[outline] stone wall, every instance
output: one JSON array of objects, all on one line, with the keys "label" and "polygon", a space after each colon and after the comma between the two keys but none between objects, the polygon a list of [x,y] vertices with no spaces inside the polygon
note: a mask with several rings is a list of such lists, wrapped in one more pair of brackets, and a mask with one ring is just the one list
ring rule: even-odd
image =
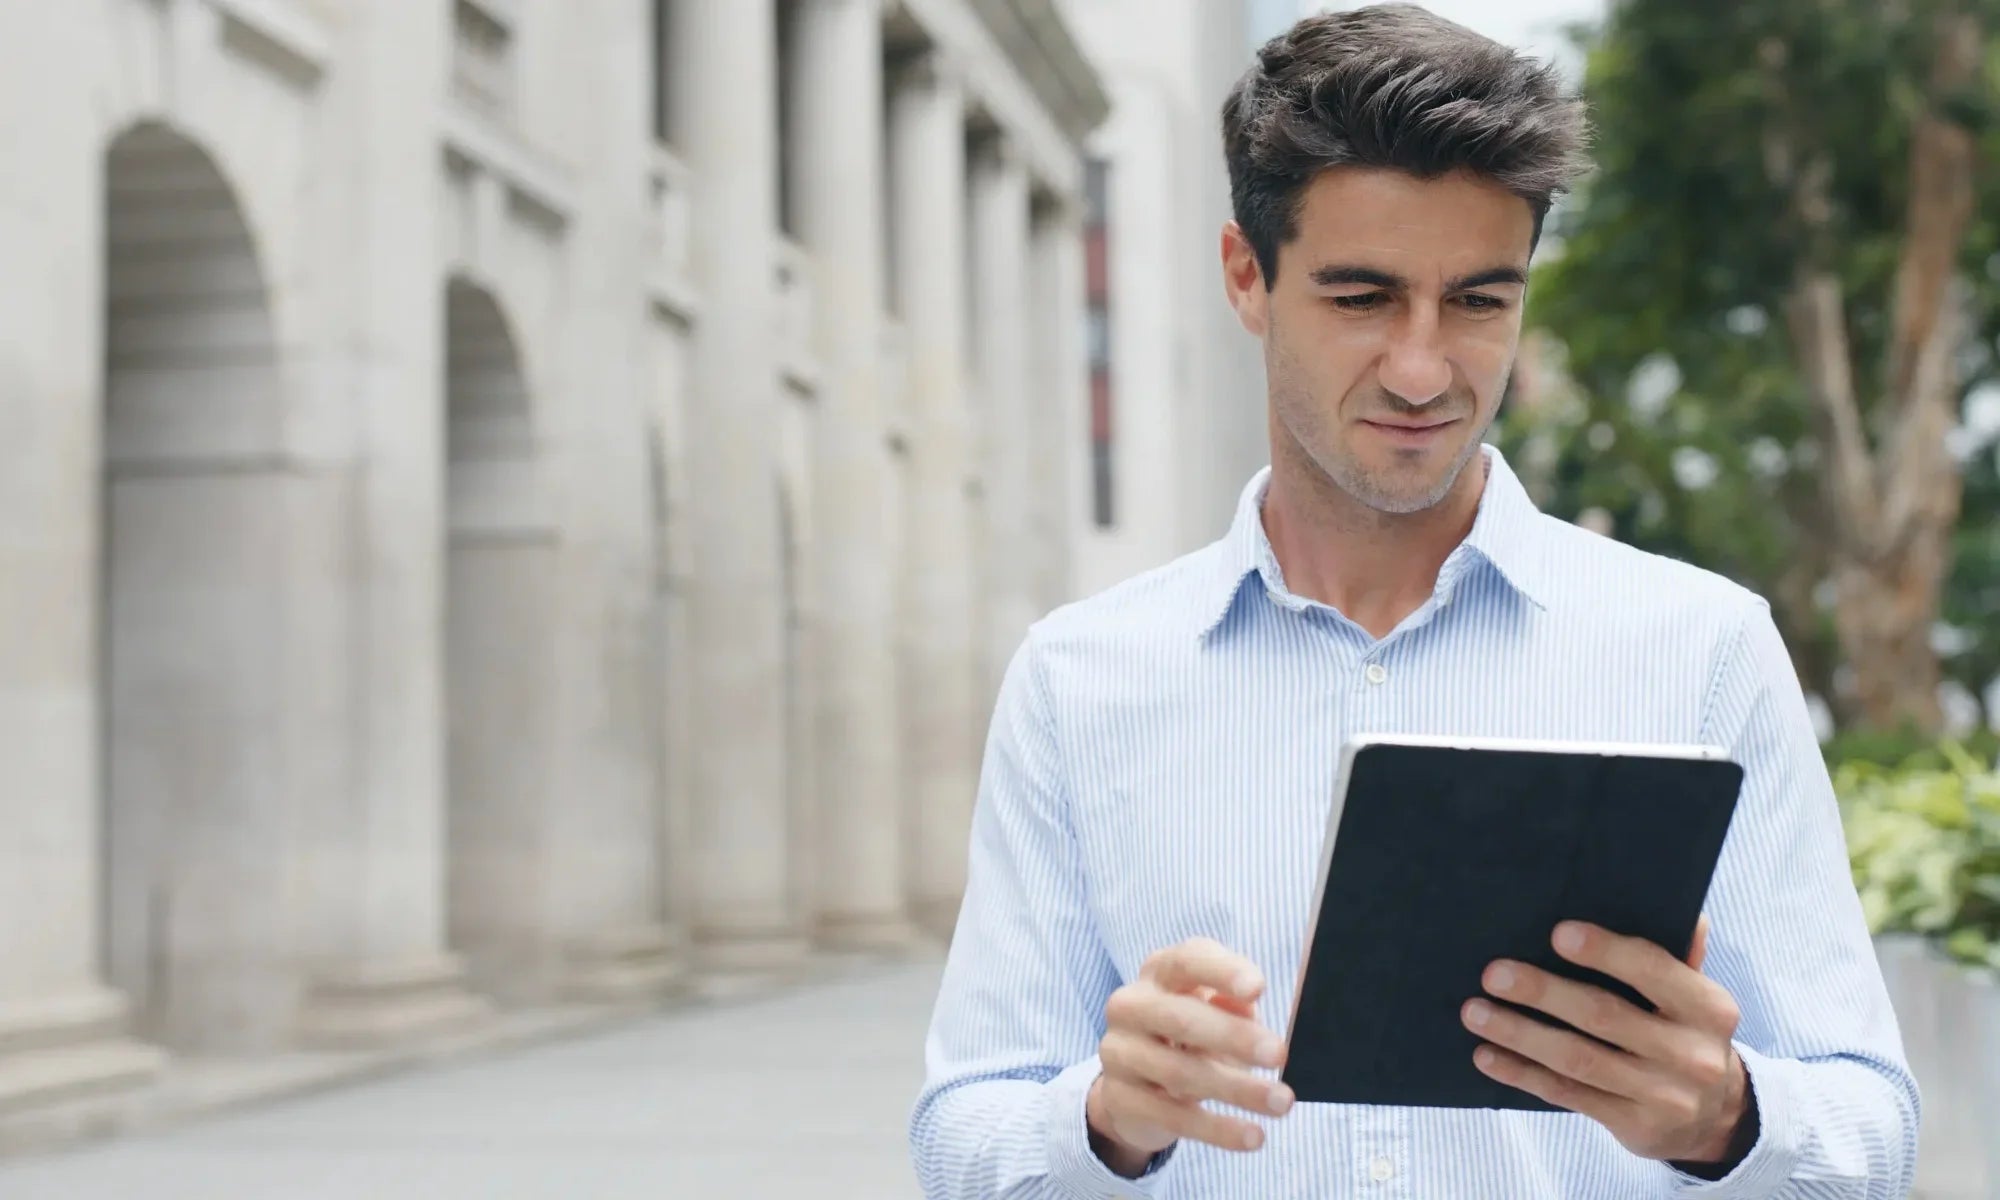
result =
[{"label": "stone wall", "polygon": [[11,434],[0,445],[0,762],[0,1110],[141,1084],[177,1057],[419,1043],[465,1031],[511,1005],[662,998],[697,975],[785,969],[821,949],[897,949],[950,929],[991,688],[1028,623],[1067,597],[1069,521],[1060,427],[1081,378],[1080,144],[1105,108],[1093,74],[1044,0],[109,0],[105,4],[0,5],[0,99],[29,120],[0,152],[0,406]]}]

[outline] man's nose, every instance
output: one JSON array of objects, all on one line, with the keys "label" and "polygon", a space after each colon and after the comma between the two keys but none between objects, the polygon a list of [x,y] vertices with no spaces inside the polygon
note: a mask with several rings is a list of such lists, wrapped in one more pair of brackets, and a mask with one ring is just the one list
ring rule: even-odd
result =
[{"label": "man's nose", "polygon": [[1416,318],[1402,323],[1388,350],[1380,372],[1379,383],[1387,390],[1411,405],[1426,405],[1449,390],[1452,376],[1450,365],[1444,354],[1436,321]]}]

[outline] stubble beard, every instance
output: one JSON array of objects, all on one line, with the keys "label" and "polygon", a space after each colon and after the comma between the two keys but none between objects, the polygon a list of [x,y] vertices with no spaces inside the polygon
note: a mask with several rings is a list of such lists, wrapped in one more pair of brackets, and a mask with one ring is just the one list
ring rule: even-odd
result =
[{"label": "stubble beard", "polygon": [[1426,489],[1412,490],[1409,484],[1370,470],[1353,455],[1337,444],[1319,452],[1308,447],[1307,454],[1334,485],[1364,507],[1387,516],[1406,516],[1427,511],[1444,502],[1453,492],[1465,468],[1480,451],[1483,434],[1482,430],[1467,440],[1446,470]]},{"label": "stubble beard", "polygon": [[[1490,420],[1469,437],[1447,469],[1427,485],[1412,489],[1412,480],[1369,469],[1341,439],[1339,419],[1326,419],[1295,378],[1280,378],[1273,397],[1280,424],[1301,467],[1314,474],[1362,508],[1387,517],[1405,516],[1424,512],[1444,502],[1452,493],[1465,469],[1481,451],[1483,438]],[[1472,420],[1476,406],[1461,420]]]}]

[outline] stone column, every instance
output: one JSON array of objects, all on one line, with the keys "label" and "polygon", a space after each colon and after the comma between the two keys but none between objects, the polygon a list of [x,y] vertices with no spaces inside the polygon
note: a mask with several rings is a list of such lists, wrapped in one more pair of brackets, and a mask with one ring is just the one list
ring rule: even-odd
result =
[{"label": "stone column", "polygon": [[463,989],[463,963],[445,950],[445,827],[442,606],[443,570],[443,288],[437,216],[441,187],[437,133],[429,118],[444,91],[449,11],[439,6],[379,4],[354,9],[328,79],[325,187],[317,214],[323,225],[327,358],[352,411],[356,534],[353,542],[351,787],[309,818],[308,933],[313,982],[301,1021],[308,1041],[362,1045],[419,1035],[478,1017],[486,1008]]},{"label": "stone column", "polygon": [[646,395],[646,257],[633,251],[644,243],[652,129],[647,103],[655,55],[647,39],[632,36],[651,21],[647,5],[622,1],[576,5],[546,36],[568,40],[571,53],[545,55],[530,85],[561,117],[567,156],[586,186],[566,240],[571,261],[561,384],[543,404],[550,436],[546,448],[562,533],[557,619],[557,732],[553,795],[548,798],[547,935],[556,960],[555,990],[571,996],[608,1000],[657,994],[680,975],[678,938],[666,926],[656,785],[658,732],[651,695],[653,595],[648,549],[650,519]]},{"label": "stone column", "polygon": [[815,261],[816,347],[823,372],[814,450],[814,589],[819,620],[817,700],[819,932],[827,943],[864,948],[899,947],[911,939],[901,873],[901,794],[898,786],[895,685],[890,622],[894,588],[883,518],[888,469],[881,373],[884,290],[884,92],[881,0],[807,0],[797,9],[797,109],[792,115],[797,233]]},{"label": "stone column", "polygon": [[984,558],[974,569],[985,611],[980,712],[990,712],[993,694],[1029,625],[1042,614],[1037,603],[1040,581],[1033,523],[1036,411],[1041,402],[1031,358],[1029,273],[1029,179],[1018,149],[1003,134],[985,140],[971,167],[972,309],[978,397],[973,405],[977,461],[984,484]]},{"label": "stone column", "polygon": [[94,99],[108,83],[111,63],[86,51],[102,44],[101,14],[70,6],[0,5],[0,42],[16,69],[0,71],[0,100],[10,112],[39,115],[14,123],[0,171],[0,260],[8,266],[0,296],[0,406],[12,435],[0,440],[0,754],[8,783],[0,792],[0,958],[0,1108],[143,1082],[157,1072],[164,1056],[127,1038],[129,1001],[105,985],[101,962],[102,862],[98,574],[104,322],[104,155],[108,136]]},{"label": "stone column", "polygon": [[891,104],[895,262],[909,345],[910,468],[899,620],[909,628],[911,652],[902,664],[899,691],[905,759],[910,891],[917,916],[932,931],[949,932],[962,896],[979,752],[974,736],[974,674],[966,623],[972,597],[964,485],[967,469],[964,405],[966,301],[965,118],[962,90],[939,57],[931,54],[900,69]]},{"label": "stone column", "polygon": [[1074,200],[1052,200],[1039,207],[1032,234],[1033,311],[1035,315],[1036,364],[1040,375],[1033,390],[1038,402],[1033,413],[1034,515],[1039,577],[1035,602],[1045,612],[1074,598],[1070,553],[1076,532],[1072,525],[1072,465],[1088,433],[1089,374],[1085,322],[1086,279],[1080,213]]},{"label": "stone column", "polygon": [[773,0],[673,4],[674,38],[686,55],[674,80],[692,181],[692,276],[705,305],[694,341],[688,421],[693,575],[688,618],[692,657],[694,935],[700,960],[716,968],[762,968],[798,957],[806,943],[791,903],[792,856],[788,851],[781,567],[774,442],[779,407],[773,281],[777,205],[776,36]]}]

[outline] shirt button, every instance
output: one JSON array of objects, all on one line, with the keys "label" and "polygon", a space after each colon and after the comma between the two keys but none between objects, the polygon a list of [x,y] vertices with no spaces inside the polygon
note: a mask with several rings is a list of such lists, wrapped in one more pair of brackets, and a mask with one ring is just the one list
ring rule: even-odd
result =
[{"label": "shirt button", "polygon": [[1370,1170],[1371,1178],[1377,1182],[1386,1182],[1394,1176],[1394,1168],[1390,1160],[1384,1157],[1378,1157],[1371,1162]]},{"label": "shirt button", "polygon": [[1369,683],[1378,685],[1384,683],[1388,677],[1386,669],[1380,663],[1369,663],[1365,671],[1365,676]]}]

